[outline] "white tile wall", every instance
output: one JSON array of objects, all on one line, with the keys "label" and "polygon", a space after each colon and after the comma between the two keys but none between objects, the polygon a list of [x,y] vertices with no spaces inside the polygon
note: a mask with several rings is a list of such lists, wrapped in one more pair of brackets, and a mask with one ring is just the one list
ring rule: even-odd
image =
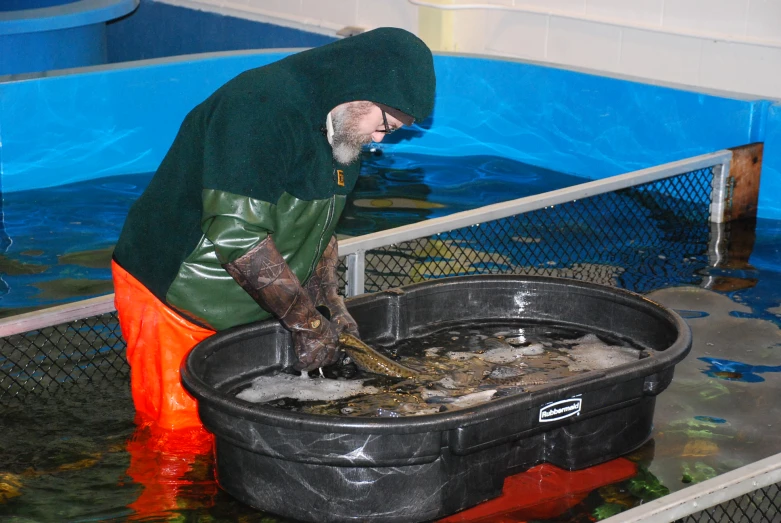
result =
[{"label": "white tile wall", "polygon": [[486,52],[486,42],[493,36],[487,28],[487,20],[492,13],[498,13],[498,11],[484,10],[465,10],[453,12],[453,33],[455,36],[452,49],[454,52],[477,53],[482,54]]},{"label": "white tile wall", "polygon": [[485,51],[489,52],[541,61],[546,59],[546,45],[549,16],[519,12],[508,12],[492,11],[486,14],[485,29]]},{"label": "white tile wall", "polygon": [[250,0],[221,0],[215,3],[218,7],[222,7],[243,9],[247,8],[248,4]]},{"label": "white tile wall", "polygon": [[302,0],[302,10],[301,14],[307,18],[324,21],[333,24],[348,26],[356,25],[357,20],[358,0],[340,0],[336,1],[312,0]]},{"label": "white tile wall", "polygon": [[760,39],[766,39],[770,41],[781,43],[781,1],[777,0],[750,0],[747,15],[747,36]]},{"label": "white tile wall", "polygon": [[[456,50],[460,52],[511,56],[704,88],[726,90],[781,99],[781,0],[452,0],[453,3],[488,3],[507,6],[514,10],[457,10],[452,16]],[[231,9],[231,14],[272,13],[300,27],[302,23],[319,25],[320,29],[333,30],[350,24],[371,28],[385,25],[401,27],[418,33],[418,8],[404,0],[157,0],[180,5]],[[605,18],[617,21],[619,25],[604,24],[582,19],[577,16]],[[523,13],[523,8],[563,13],[563,16]],[[660,31],[644,30],[661,22]],[[727,44],[718,38],[734,40]]]},{"label": "white tile wall", "polygon": [[614,72],[618,70],[621,44],[621,29],[615,26],[551,16],[548,34],[547,49],[547,59],[556,63]]},{"label": "white tile wall", "polygon": [[660,26],[662,18],[664,0],[586,0],[586,15],[630,23],[640,24],[650,26]]},{"label": "white tile wall", "polygon": [[699,32],[720,35],[744,35],[745,31],[749,0],[665,0],[662,24],[664,28]]},{"label": "white tile wall", "polygon": [[699,69],[702,50],[702,39],[660,33],[634,29],[624,29],[621,51],[619,71],[624,74],[663,81],[696,86],[699,80]]},{"label": "white tile wall", "polygon": [[369,29],[380,27],[399,27],[417,33],[418,31],[418,8],[406,1],[392,0],[358,0],[356,20],[357,25]]},{"label": "white tile wall", "polygon": [[716,42],[708,40],[703,42],[703,49],[700,67],[700,86],[705,87],[728,90],[776,98],[781,98],[781,48],[732,43]]},{"label": "white tile wall", "polygon": [[557,13],[564,13],[572,15],[580,15],[585,14],[586,6],[586,0],[514,0],[514,5],[518,7],[531,7]]},{"label": "white tile wall", "polygon": [[[478,2],[475,0],[449,0],[449,3],[457,5],[460,4],[473,4],[477,3],[484,4],[500,5],[507,6],[512,6],[515,0],[482,0]],[[474,11],[470,10],[472,12],[476,12],[477,10]]]},{"label": "white tile wall", "polygon": [[255,10],[285,14],[285,13],[298,15],[302,11],[301,0],[243,0],[251,9]]}]

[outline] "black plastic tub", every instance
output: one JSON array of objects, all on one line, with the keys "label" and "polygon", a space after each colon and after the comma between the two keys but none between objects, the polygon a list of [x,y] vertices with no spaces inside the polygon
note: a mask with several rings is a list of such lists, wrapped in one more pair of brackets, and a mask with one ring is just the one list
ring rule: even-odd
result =
[{"label": "black plastic tub", "polygon": [[505,477],[544,461],[571,470],[591,466],[620,456],[645,443],[652,434],[655,397],[671,383],[675,364],[684,358],[692,345],[689,327],[677,314],[639,295],[606,286],[553,278],[510,276],[472,276],[436,280],[348,300],[348,306],[359,325],[364,341],[383,344],[431,332],[439,326],[504,320],[553,323],[627,339],[644,348],[642,359],[601,371],[586,372],[532,392],[520,393],[454,412],[399,418],[357,418],[303,414],[245,402],[230,393],[263,372],[295,363],[288,332],[272,320],[219,333],[197,345],[182,364],[183,386],[198,400],[202,423],[215,434],[218,484],[234,497],[258,509],[303,521],[326,522],[346,521],[403,522],[427,521],[453,513],[500,495]]}]

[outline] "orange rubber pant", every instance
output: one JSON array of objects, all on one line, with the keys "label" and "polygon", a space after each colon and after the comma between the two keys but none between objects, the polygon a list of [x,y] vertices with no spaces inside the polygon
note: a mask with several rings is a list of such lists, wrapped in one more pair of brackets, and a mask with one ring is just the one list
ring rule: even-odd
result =
[{"label": "orange rubber pant", "polygon": [[181,385],[179,368],[183,360],[193,346],[216,332],[196,325],[182,317],[164,304],[136,279],[112,260],[112,271],[115,294],[115,305],[118,312],[121,330],[127,346],[126,353],[131,369],[131,389],[134,403],[140,424],[153,424],[163,429],[203,428],[198,415],[196,402]]}]

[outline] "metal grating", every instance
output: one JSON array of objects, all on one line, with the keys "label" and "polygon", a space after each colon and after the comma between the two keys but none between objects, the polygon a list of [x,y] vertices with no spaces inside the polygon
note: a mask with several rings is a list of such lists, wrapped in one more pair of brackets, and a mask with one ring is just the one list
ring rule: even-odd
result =
[{"label": "metal grating", "polygon": [[116,311],[81,320],[0,338],[0,406],[24,401],[29,395],[38,398],[51,398],[67,389],[82,389],[88,387],[92,390],[97,386],[125,386],[129,379],[130,369],[125,357],[125,343],[122,339]]},{"label": "metal grating", "polygon": [[[367,251],[366,255],[365,292],[374,292],[434,278],[472,274],[513,274],[558,276],[617,286],[642,293],[673,284],[697,283],[702,279],[696,272],[707,265],[707,251],[710,239],[709,210],[713,167],[642,185],[508,217]],[[346,264],[341,267],[343,285],[346,280]]]},{"label": "metal grating", "polygon": [[781,523],[781,483],[776,483],[715,506],[690,515],[677,521],[679,523]]}]

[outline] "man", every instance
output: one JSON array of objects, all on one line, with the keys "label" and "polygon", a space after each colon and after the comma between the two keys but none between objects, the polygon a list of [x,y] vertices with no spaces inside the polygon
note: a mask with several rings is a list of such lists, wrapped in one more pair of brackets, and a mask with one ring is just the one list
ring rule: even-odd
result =
[{"label": "man", "polygon": [[[358,176],[361,147],[406,124],[425,119],[433,110],[435,82],[432,56],[425,44],[412,34],[399,29],[382,28],[297,54],[235,77],[189,113],[147,190],[132,207],[114,252],[113,268],[117,308],[131,366],[131,385],[136,409],[142,421],[166,428],[200,427],[194,401],[180,386],[178,369],[192,345],[221,330],[274,316],[291,332],[300,370],[312,370],[335,362],[339,331],[359,332],[338,294],[336,224]],[[330,320],[319,313],[316,307],[325,304],[331,312]]]}]

